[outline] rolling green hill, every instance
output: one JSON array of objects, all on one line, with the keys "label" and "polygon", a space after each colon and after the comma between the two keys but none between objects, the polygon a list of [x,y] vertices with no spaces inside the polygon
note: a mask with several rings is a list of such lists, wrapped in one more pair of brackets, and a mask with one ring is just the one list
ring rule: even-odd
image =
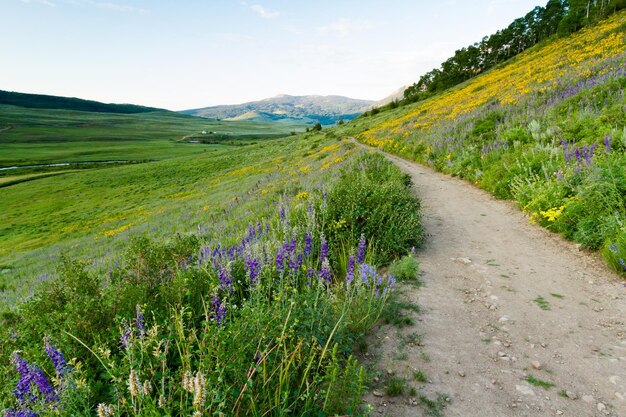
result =
[{"label": "rolling green hill", "polygon": [[0,104],[16,106],[28,108],[70,110],[92,112],[129,114],[150,112],[157,111],[162,111],[163,109],[127,104],[112,104],[76,98],[14,92],[0,90]]},{"label": "rolling green hill", "polygon": [[304,131],[303,125],[283,124],[274,124],[250,121],[229,122],[205,119],[163,110],[132,114],[106,113],[56,109],[39,109],[5,105],[0,105],[0,141],[3,151],[0,155],[0,167],[69,162],[86,162],[114,160],[131,161],[157,160],[202,152],[206,149],[191,142],[190,137],[198,138],[221,135],[222,140],[211,142],[215,144],[241,144],[256,140],[286,136],[292,131]]}]

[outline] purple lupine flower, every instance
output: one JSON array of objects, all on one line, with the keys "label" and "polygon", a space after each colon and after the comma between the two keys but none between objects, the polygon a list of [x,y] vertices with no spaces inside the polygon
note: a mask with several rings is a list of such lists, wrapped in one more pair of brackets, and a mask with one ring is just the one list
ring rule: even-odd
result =
[{"label": "purple lupine flower", "polygon": [[62,352],[58,350],[55,346],[51,345],[49,340],[45,340],[45,349],[46,353],[50,359],[53,363],[58,376],[62,376],[68,373],[69,369],[66,361]]},{"label": "purple lupine flower", "polygon": [[318,275],[322,280],[324,284],[329,285],[332,281],[332,273],[331,269],[330,264],[327,258],[324,258]]},{"label": "purple lupine flower", "polygon": [[244,263],[246,271],[249,275],[251,283],[255,284],[260,273],[261,266],[259,260],[254,257],[248,253],[246,256]]},{"label": "purple lupine flower", "polygon": [[14,395],[21,405],[33,401],[35,398],[31,391],[31,382],[34,380],[29,365],[26,360],[21,357],[16,351],[11,356],[11,362],[13,362],[20,377],[13,391]]},{"label": "purple lupine flower", "polygon": [[357,263],[361,264],[364,262],[366,247],[366,241],[365,236],[366,235],[362,234],[361,235],[357,252],[357,257],[356,259]]},{"label": "purple lupine flower", "polygon": [[320,260],[322,260],[322,261],[328,257],[328,245],[325,237],[322,233],[321,238],[320,256]]},{"label": "purple lupine flower", "polygon": [[312,203],[309,201],[308,203],[307,210],[309,214],[309,215],[313,217],[314,213],[314,211]]},{"label": "purple lupine flower", "polygon": [[612,134],[612,132],[610,136],[608,135],[605,136],[604,141],[605,149],[606,153],[610,153],[611,151]]},{"label": "purple lupine flower", "polygon": [[56,392],[51,384],[41,369],[35,366],[31,366],[31,372],[33,375],[32,379],[35,383],[39,389],[40,393],[44,396],[46,402],[58,402],[58,397]]},{"label": "purple lupine flower", "polygon": [[626,263],[621,257],[618,261],[618,265],[619,263],[623,268],[625,272],[626,270]]},{"label": "purple lupine flower", "polygon": [[216,322],[219,328],[223,324],[226,314],[226,306],[224,302],[220,298],[218,294],[214,294],[212,298],[212,317]]},{"label": "purple lupine flower", "polygon": [[31,365],[16,352],[11,355],[11,360],[15,365],[17,371],[20,377],[13,392],[14,395],[21,405],[23,406],[38,399],[38,395],[32,391],[33,382],[38,388],[40,393],[46,402],[57,402],[58,398],[57,394],[42,370],[36,366]]},{"label": "purple lupine flower", "polygon": [[220,264],[218,274],[220,282],[220,287],[223,291],[227,291],[230,293],[234,292],[232,288],[233,284],[231,272],[228,267],[222,267]]},{"label": "purple lupine flower", "polygon": [[580,148],[576,148],[574,152],[574,156],[575,156],[578,162],[582,162],[582,158]]},{"label": "purple lupine flower", "polygon": [[614,253],[619,253],[619,249],[616,244],[617,243],[612,243],[612,244],[608,246],[609,250]]},{"label": "purple lupine flower", "polygon": [[303,254],[297,254],[297,256],[294,252],[290,258],[289,263],[289,267],[293,274],[296,274],[299,270],[301,266],[303,263]]},{"label": "purple lupine flower", "polygon": [[312,250],[312,237],[311,233],[307,231],[305,237],[304,254],[305,256],[309,256],[311,254]]},{"label": "purple lupine flower", "polygon": [[283,205],[281,205],[279,210],[280,220],[284,222],[286,217],[285,208]]},{"label": "purple lupine flower", "polygon": [[277,251],[275,261],[276,268],[279,273],[280,273],[285,270],[284,269],[284,264],[286,257],[286,249],[285,245],[281,246]]},{"label": "purple lupine flower", "polygon": [[136,318],[135,323],[137,331],[137,337],[142,338],[145,333],[145,325],[144,316],[141,308],[138,304],[136,307]]},{"label": "purple lupine flower", "polygon": [[131,333],[130,329],[126,328],[126,330],[122,335],[120,339],[120,343],[122,347],[122,348],[126,349],[128,347],[128,343],[131,335]]},{"label": "purple lupine flower", "polygon": [[4,411],[4,417],[36,417],[39,415],[34,411],[26,409],[16,410],[12,409],[8,409]]},{"label": "purple lupine flower", "polygon": [[[369,278],[375,279],[373,278],[375,278],[377,274],[375,269],[370,265],[363,263],[364,264],[360,264],[359,270],[360,274],[360,278],[363,284],[368,285],[369,283]],[[375,283],[375,280],[371,282]]]},{"label": "purple lupine flower", "polygon": [[355,258],[353,254],[350,254],[349,257],[346,275],[346,285],[349,286],[352,282],[354,278],[355,268]]},{"label": "purple lupine flower", "polygon": [[322,190],[323,198],[324,202],[327,202],[327,194],[325,190]]},{"label": "purple lupine flower", "polygon": [[556,172],[556,176],[558,180],[563,180],[564,178],[563,172],[562,169],[560,169]]},{"label": "purple lupine flower", "polygon": [[287,245],[287,252],[289,253],[293,253],[295,250],[297,245],[297,241],[295,237],[296,236],[292,237],[290,241]]},{"label": "purple lupine flower", "polygon": [[561,139],[561,143],[563,148],[564,158],[566,162],[569,162],[571,160],[572,154],[569,150],[569,143],[567,142],[563,139]]}]

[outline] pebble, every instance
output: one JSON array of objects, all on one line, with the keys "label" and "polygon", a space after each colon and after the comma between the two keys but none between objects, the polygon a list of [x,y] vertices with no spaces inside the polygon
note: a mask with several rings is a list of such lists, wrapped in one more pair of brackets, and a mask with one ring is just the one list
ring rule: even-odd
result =
[{"label": "pebble", "polygon": [[373,396],[378,397],[383,397],[383,394],[381,392],[374,390],[372,393]]},{"label": "pebble", "polygon": [[566,391],[565,393],[568,398],[572,400],[576,400],[578,398],[577,394],[571,391]]},{"label": "pebble", "polygon": [[564,414],[562,410],[556,410],[556,414],[558,415],[562,415]]},{"label": "pebble", "polygon": [[610,377],[609,380],[612,384],[617,385],[621,378],[619,376],[615,375]]},{"label": "pebble", "polygon": [[590,404],[596,401],[592,395],[583,395],[582,398],[583,401]]},{"label": "pebble", "polygon": [[394,375],[394,371],[391,369],[387,369],[386,371],[389,376],[393,376]]},{"label": "pebble", "polygon": [[516,390],[522,394],[523,395],[534,396],[535,394],[534,392],[529,386],[525,385],[516,385]]},{"label": "pebble", "polygon": [[538,361],[535,360],[531,362],[532,367],[537,370],[541,370],[542,368],[542,364]]},{"label": "pebble", "polygon": [[465,377],[466,375],[464,371],[459,371],[458,373],[460,377]]},{"label": "pebble", "polygon": [[606,405],[600,402],[597,405],[597,410],[600,412],[604,412],[606,409]]},{"label": "pebble", "polygon": [[508,355],[505,352],[501,351],[499,351],[498,354],[499,357],[505,357]]},{"label": "pebble", "polygon": [[473,262],[468,258],[460,257],[462,258],[451,258],[453,261],[458,263],[465,264],[469,264]]},{"label": "pebble", "polygon": [[510,320],[509,316],[505,315],[504,315],[500,317],[498,321],[501,323],[502,323],[506,322]]},{"label": "pebble", "polygon": [[625,398],[624,397],[620,392],[615,392],[615,397],[622,401],[624,401]]}]

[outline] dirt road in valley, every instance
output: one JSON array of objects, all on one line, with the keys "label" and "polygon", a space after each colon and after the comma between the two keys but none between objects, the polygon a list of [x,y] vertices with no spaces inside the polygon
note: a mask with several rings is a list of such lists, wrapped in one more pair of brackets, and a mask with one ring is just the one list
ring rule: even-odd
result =
[{"label": "dirt road in valley", "polygon": [[[432,399],[442,392],[448,400],[441,415],[466,417],[551,416],[626,416],[626,288],[624,281],[606,267],[598,256],[581,251],[571,242],[534,225],[510,202],[499,201],[467,183],[393,156],[387,156],[412,177],[424,207],[424,226],[429,235],[423,249],[418,252],[424,286],[418,289],[409,285],[405,289],[405,297],[422,308],[413,325],[399,329],[388,325],[380,328],[370,341],[370,357],[378,358],[371,363],[380,371],[380,383],[364,398],[373,408],[372,415],[403,416],[427,416],[425,407],[411,397],[390,397],[385,394],[385,381],[392,375],[405,378],[410,386]],[[415,380],[415,370],[422,371],[429,380],[423,384]],[[555,384],[549,388],[539,386],[537,380]],[[408,336],[422,334],[420,342]]]}]

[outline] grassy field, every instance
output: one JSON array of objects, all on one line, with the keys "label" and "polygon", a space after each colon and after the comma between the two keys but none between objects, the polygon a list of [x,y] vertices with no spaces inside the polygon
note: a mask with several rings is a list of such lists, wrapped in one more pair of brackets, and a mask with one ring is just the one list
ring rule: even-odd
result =
[{"label": "grassy field", "polygon": [[284,125],[255,122],[227,122],[198,118],[165,111],[136,114],[117,114],[56,110],[30,109],[12,106],[0,105],[0,145],[3,151],[0,155],[0,167],[80,161],[131,160],[136,161],[159,160],[205,152],[206,147],[196,143],[189,143],[184,139],[189,136],[209,136],[216,133],[226,142],[235,143],[240,138],[245,144],[255,140],[287,136],[292,131],[304,131],[304,126]]},{"label": "grassy field", "polygon": [[[154,162],[86,170],[29,181],[0,189],[1,307],[0,322],[7,331],[0,334],[0,374],[7,383],[0,387],[0,406],[8,416],[35,410],[40,415],[93,415],[94,409],[116,416],[189,415],[216,414],[250,416],[277,414],[328,415],[359,413],[368,375],[352,354],[355,342],[377,321],[394,289],[395,278],[378,274],[378,264],[403,255],[422,242],[419,203],[411,194],[408,178],[380,155],[369,154],[332,132],[317,132],[264,141],[243,147],[218,147],[206,152]],[[20,383],[37,373],[38,388]]]}]

